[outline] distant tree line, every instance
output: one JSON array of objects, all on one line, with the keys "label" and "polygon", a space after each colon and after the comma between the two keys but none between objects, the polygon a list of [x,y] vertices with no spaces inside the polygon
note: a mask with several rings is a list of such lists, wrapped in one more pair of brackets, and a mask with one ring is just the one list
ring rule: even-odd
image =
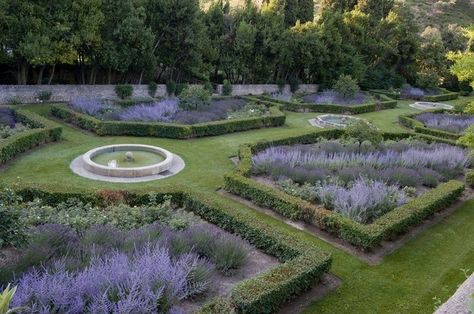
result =
[{"label": "distant tree line", "polygon": [[422,31],[418,28],[408,7],[393,0],[323,0],[315,17],[313,0],[264,0],[260,7],[247,0],[242,8],[231,9],[228,1],[215,0],[204,11],[197,0],[0,0],[0,84],[49,84],[53,83],[94,84],[140,83],[152,81],[163,83],[172,80],[178,82],[207,82],[220,83],[226,79],[233,83],[284,83],[295,81],[330,86],[342,74],[350,75],[367,88],[383,88],[400,85],[405,82],[417,85],[432,86],[446,83],[456,87],[458,83],[448,70],[451,62],[445,57],[448,51],[466,50],[467,40],[455,26],[441,30],[433,28]]}]

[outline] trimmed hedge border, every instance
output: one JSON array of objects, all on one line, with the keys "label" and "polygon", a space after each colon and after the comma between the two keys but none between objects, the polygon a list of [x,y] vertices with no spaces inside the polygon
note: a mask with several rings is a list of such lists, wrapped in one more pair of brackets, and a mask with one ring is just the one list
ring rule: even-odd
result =
[{"label": "trimmed hedge border", "polygon": [[[445,139],[454,142],[458,140],[462,135],[426,127],[423,123],[414,118],[421,113],[417,113],[413,114],[399,116],[399,120],[400,124],[413,130],[417,133],[425,134],[428,135]],[[436,110],[434,111],[428,111],[435,113],[442,113],[446,110]]]},{"label": "trimmed hedge border", "polygon": [[184,139],[210,136],[214,136],[260,128],[273,127],[278,127],[284,125],[287,117],[281,112],[277,106],[268,106],[270,114],[269,116],[247,118],[232,120],[225,120],[189,125],[166,123],[110,121],[102,121],[88,115],[76,112],[64,105],[55,105],[51,107],[51,111],[54,116],[68,123],[70,123],[82,129],[88,130],[101,136],[141,136],[158,137],[178,139]]},{"label": "trimmed hedge border", "polygon": [[[277,258],[282,263],[253,278],[242,281],[232,289],[229,299],[217,298],[202,307],[200,313],[228,313],[234,311],[238,313],[273,313],[281,305],[312,286],[316,282],[330,269],[332,260],[330,255],[310,242],[274,228],[250,215],[234,209],[225,201],[196,192],[191,192],[183,187],[176,187],[171,189],[159,190],[158,200],[163,200],[165,196],[170,195],[174,204],[185,207],[205,220],[229,232],[238,234],[264,252]],[[38,197],[50,204],[56,204],[70,198],[77,198],[96,205],[103,204],[104,200],[97,194],[65,193],[51,193],[31,188],[18,191],[25,201],[30,201]],[[139,205],[147,202],[148,194],[142,194],[126,193],[126,202],[131,205]]]},{"label": "trimmed hedge border", "polygon": [[397,105],[397,100],[392,99],[384,95],[376,95],[382,99],[366,104],[350,106],[339,105],[323,104],[301,103],[292,102],[280,100],[276,100],[270,97],[262,95],[264,96],[254,97],[246,96],[247,99],[256,101],[260,100],[260,103],[268,105],[277,104],[284,110],[291,111],[305,111],[323,113],[329,113],[342,114],[346,113],[355,114],[360,114],[395,108]]},{"label": "trimmed hedge border", "polygon": [[17,120],[22,123],[29,125],[34,128],[27,131],[15,134],[5,139],[0,142],[0,165],[33,148],[42,144],[60,140],[62,129],[59,125],[32,112],[23,109],[11,108],[13,111]]},{"label": "trimmed hedge border", "polygon": [[[453,100],[459,98],[459,93],[455,92],[452,92],[445,89],[439,89],[444,92],[442,94],[434,95],[428,95],[423,97],[422,100],[424,101],[433,102],[437,102]],[[372,93],[380,95],[384,95],[394,99],[401,99],[399,94],[385,90],[370,90]]]},{"label": "trimmed hedge border", "polygon": [[[252,145],[242,145],[239,154],[241,161],[234,171],[225,175],[225,190],[250,200],[259,206],[270,208],[288,218],[295,220],[303,220],[319,227],[358,247],[365,249],[370,249],[380,245],[385,240],[407,231],[410,227],[418,224],[434,213],[445,208],[454,202],[461,196],[465,189],[464,183],[454,180],[444,183],[412,200],[408,203],[389,212],[368,225],[358,223],[333,211],[312,204],[299,198],[287,194],[279,190],[258,182],[250,178],[252,164],[251,159],[253,154],[270,146],[314,143],[320,137],[332,138],[340,136],[343,131],[335,130],[317,132],[274,141],[262,142]],[[421,136],[410,133],[384,133],[385,139],[401,139],[413,136],[430,141],[440,142],[439,138],[428,136]]]}]

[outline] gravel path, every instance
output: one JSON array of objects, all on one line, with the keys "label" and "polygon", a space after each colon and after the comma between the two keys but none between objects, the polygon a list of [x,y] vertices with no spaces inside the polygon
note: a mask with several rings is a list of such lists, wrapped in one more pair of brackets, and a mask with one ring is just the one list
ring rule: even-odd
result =
[{"label": "gravel path", "polygon": [[474,301],[472,297],[474,293],[474,274],[472,274],[458,289],[453,296],[436,311],[435,314],[465,314],[474,313],[469,310],[474,306],[470,303]]}]

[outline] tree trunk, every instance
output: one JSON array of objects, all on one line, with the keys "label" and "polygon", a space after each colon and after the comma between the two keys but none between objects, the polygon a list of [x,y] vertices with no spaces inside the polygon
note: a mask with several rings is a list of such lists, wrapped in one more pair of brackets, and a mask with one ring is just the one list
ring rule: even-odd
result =
[{"label": "tree trunk", "polygon": [[109,85],[111,84],[112,74],[111,76],[112,72],[111,74],[112,70],[110,66],[108,69],[107,77],[107,81]]},{"label": "tree trunk", "polygon": [[37,85],[41,85],[42,83],[43,76],[45,68],[45,65],[41,65],[39,72],[37,81]]},{"label": "tree trunk", "polygon": [[48,83],[48,85],[51,85],[52,81],[54,77],[55,73],[56,64],[53,64],[49,78]]},{"label": "tree trunk", "polygon": [[141,85],[144,73],[144,70],[142,70],[140,74],[138,85]]}]

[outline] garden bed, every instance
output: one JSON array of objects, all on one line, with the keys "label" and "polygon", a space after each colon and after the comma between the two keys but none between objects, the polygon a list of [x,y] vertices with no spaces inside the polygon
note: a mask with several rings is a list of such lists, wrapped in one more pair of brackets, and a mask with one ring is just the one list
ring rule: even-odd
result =
[{"label": "garden bed", "polygon": [[[454,180],[458,176],[453,172],[450,176],[441,178],[433,169],[417,169],[424,174],[416,174],[415,168],[405,170],[401,169],[383,168],[382,174],[370,169],[344,168],[342,172],[337,171],[338,181],[325,182],[325,178],[334,176],[334,172],[326,173],[328,168],[336,170],[331,162],[320,169],[301,168],[292,166],[287,168],[285,150],[274,152],[277,157],[272,176],[291,178],[289,182],[275,182],[272,178],[257,181],[250,177],[254,172],[252,156],[258,153],[261,159],[272,150],[278,150],[277,146],[282,145],[309,144],[318,142],[321,135],[331,138],[338,137],[343,133],[330,130],[281,140],[274,142],[264,142],[242,148],[240,154],[241,160],[236,172],[226,176],[225,190],[254,201],[259,206],[271,208],[288,218],[310,222],[356,246],[368,249],[376,247],[384,240],[389,239],[419,223],[432,214],[447,207],[464,192],[464,183]],[[439,144],[424,144],[435,151],[444,150],[451,160],[455,157],[447,150],[454,150],[459,154],[461,163],[467,162],[461,148],[446,146]],[[406,150],[399,152],[406,158],[415,154],[431,156],[429,152],[404,146]],[[367,155],[359,154],[363,161],[380,157],[379,161],[388,157],[383,154],[368,150]],[[309,158],[304,152],[297,152],[293,149],[289,151],[292,158]],[[386,139],[399,139],[411,136],[408,134],[385,134]],[[381,197],[383,205],[377,207],[377,195],[381,193],[387,197]],[[376,179],[381,175],[386,175],[386,182],[381,182]],[[431,189],[417,184],[418,178]],[[401,189],[401,185],[413,185],[408,189]],[[359,155],[349,152],[343,152],[355,157]],[[334,144],[329,143],[328,148],[335,149]],[[393,157],[396,164],[395,154],[386,152]],[[394,142],[390,143],[396,146],[404,145]],[[348,199],[360,201],[348,203]],[[338,198],[330,196],[337,192]],[[358,174],[370,175],[362,178]],[[447,175],[452,169],[442,173]],[[307,163],[313,164],[310,157]],[[465,170],[458,167],[459,173]],[[357,205],[351,208],[346,204]],[[367,212],[368,207],[375,210]],[[367,195],[362,192],[371,190]],[[372,197],[363,198],[364,194]],[[301,146],[302,151],[308,148]],[[445,183],[439,183],[447,180],[452,180]]]},{"label": "garden bed", "polygon": [[399,99],[420,100],[430,102],[439,102],[453,100],[457,99],[460,93],[452,92],[442,88],[428,89],[424,89],[408,86],[401,89],[383,90],[371,90],[372,93],[380,95],[384,95],[389,97],[393,99]]},{"label": "garden bed", "polygon": [[285,124],[285,116],[275,105],[267,106],[246,100],[239,97],[219,97],[213,99],[209,105],[197,107],[195,110],[179,109],[176,99],[166,99],[156,103],[134,105],[123,108],[114,107],[110,109],[100,103],[87,100],[80,100],[72,102],[70,106],[58,105],[52,107],[52,115],[86,130],[91,131],[99,135],[120,135],[161,137],[183,139],[197,137],[211,136],[266,127],[276,127]]},{"label": "garden bed", "polygon": [[[267,257],[263,263],[273,268],[250,279],[245,279],[230,289],[233,282],[228,283],[230,292],[203,306],[202,310],[208,313],[220,313],[230,311],[232,307],[238,312],[268,313],[274,311],[283,303],[313,286],[329,268],[331,262],[329,255],[305,241],[270,227],[247,215],[237,214],[229,205],[202,195],[183,193],[182,189],[163,191],[159,194],[145,195],[104,192],[99,195],[73,194],[52,194],[30,189],[19,192],[25,202],[40,197],[44,204],[50,204],[51,210],[42,210],[38,203],[29,204],[36,210],[28,210],[30,221],[36,223],[65,223],[64,217],[68,217],[66,221],[71,221],[73,227],[80,225],[85,231],[89,227],[87,221],[102,224],[106,223],[119,224],[114,226],[131,230],[138,226],[163,221],[170,226],[182,228],[186,222],[183,216],[168,215],[165,195],[170,195],[172,204],[178,208],[183,208],[198,215],[203,219],[243,238],[260,250],[278,259],[281,264],[275,266],[275,260]],[[111,219],[105,218],[94,210],[93,206],[101,206],[105,203],[123,201],[129,205],[118,205],[117,210],[107,211]],[[60,204],[72,197],[92,204],[87,206],[79,206],[79,211],[65,210],[72,202]],[[182,247],[191,238],[189,229],[178,232],[184,232],[174,249]],[[235,236],[226,235],[209,238],[204,243],[212,242],[227,237],[235,238]],[[262,267],[254,264],[247,273],[254,273]],[[137,256],[133,261],[147,260],[146,256]],[[115,243],[113,239],[121,239],[117,236],[101,243]],[[156,202],[165,203],[158,206],[159,210],[151,209]],[[155,278],[159,272],[152,272],[148,277]],[[256,258],[262,263],[261,256],[259,252]],[[189,307],[190,300],[181,306]],[[127,210],[133,210],[133,215],[127,214]],[[134,237],[141,232],[132,231]],[[190,214],[180,212],[185,218]],[[197,298],[197,305],[204,300]],[[191,278],[202,278],[202,271],[199,276]],[[98,240],[105,238],[95,236]],[[249,254],[256,254],[254,250]]]},{"label": "garden bed", "polygon": [[403,115],[399,117],[399,122],[403,125],[413,130],[418,133],[422,133],[446,139],[451,141],[455,141],[459,139],[467,128],[474,123],[474,115],[467,115],[455,114],[445,110],[437,110],[435,111],[418,114]]},{"label": "garden bed", "polygon": [[56,141],[60,139],[62,130],[57,124],[26,110],[7,107],[1,107],[3,114],[3,125],[0,120],[0,165],[1,165],[14,158],[20,154],[32,148],[45,143]]},{"label": "garden bed", "polygon": [[316,112],[325,113],[348,114],[359,114],[394,108],[397,106],[397,101],[384,95],[371,95],[363,94],[366,95],[365,102],[362,104],[342,104],[314,103],[310,103],[303,100],[301,102],[295,101],[289,101],[272,98],[268,96],[259,96],[258,98],[248,97],[246,98],[255,99],[260,99],[262,103],[269,105],[277,103],[284,110],[299,112]]}]

